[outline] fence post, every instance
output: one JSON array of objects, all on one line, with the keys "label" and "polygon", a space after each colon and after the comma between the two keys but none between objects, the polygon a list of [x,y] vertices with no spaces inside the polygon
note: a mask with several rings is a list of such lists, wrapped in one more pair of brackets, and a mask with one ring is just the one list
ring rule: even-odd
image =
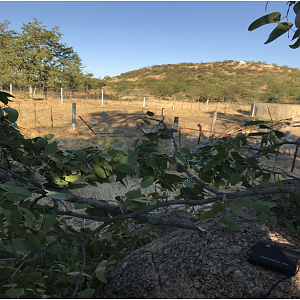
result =
[{"label": "fence post", "polygon": [[173,97],[173,104],[172,108],[174,111],[175,107],[175,97]]},{"label": "fence post", "polygon": [[254,117],[255,115],[255,101],[251,106],[251,117]]},{"label": "fence post", "polygon": [[50,111],[51,117],[51,127],[53,130],[53,117],[52,106],[51,108],[51,113]]},{"label": "fence post", "polygon": [[63,88],[61,88],[61,103],[63,103]]},{"label": "fence post", "polygon": [[217,117],[217,113],[216,110],[213,114],[211,129],[211,132],[210,139],[213,138],[214,134],[213,132],[215,131],[215,125]]},{"label": "fence post", "polygon": [[[12,96],[12,84],[10,84],[10,93]],[[12,100],[12,97],[10,97],[10,100]]]},{"label": "fence post", "polygon": [[144,96],[143,107],[145,107],[145,98]]},{"label": "fence post", "polygon": [[207,99],[206,104],[206,114],[208,110],[209,99]]},{"label": "fence post", "polygon": [[[175,147],[176,132],[173,132],[173,137],[171,141],[171,152],[174,151]],[[174,122],[173,129],[177,130],[178,126],[179,117],[174,117]]]},{"label": "fence post", "polygon": [[103,99],[104,101],[103,94],[103,88],[102,90],[102,106],[104,103]]},{"label": "fence post", "polygon": [[76,128],[76,103],[72,103],[72,127],[74,131]]}]

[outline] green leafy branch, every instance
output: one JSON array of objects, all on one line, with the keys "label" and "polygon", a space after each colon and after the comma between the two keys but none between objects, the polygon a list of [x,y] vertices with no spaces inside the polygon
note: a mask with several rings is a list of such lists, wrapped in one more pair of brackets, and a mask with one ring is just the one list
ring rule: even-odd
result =
[{"label": "green leafy branch", "polygon": [[[281,13],[279,12],[274,12],[261,17],[256,20],[248,26],[248,31],[252,31],[264,25],[272,23],[276,23],[277,25],[275,29],[271,32],[267,40],[264,44],[267,44],[273,41],[291,29],[293,25],[293,23],[289,22],[281,22],[282,18],[281,17]],[[292,45],[290,45],[290,48],[295,49],[299,47],[300,45],[300,33],[299,29],[300,23],[300,13],[299,15],[300,6],[299,2],[295,3],[295,1],[290,1],[289,4],[289,8],[293,5],[293,9],[296,16],[295,19],[295,25],[297,29],[294,34],[292,40],[293,40],[297,38],[299,39]],[[286,17],[287,18],[289,11],[289,9]]]}]

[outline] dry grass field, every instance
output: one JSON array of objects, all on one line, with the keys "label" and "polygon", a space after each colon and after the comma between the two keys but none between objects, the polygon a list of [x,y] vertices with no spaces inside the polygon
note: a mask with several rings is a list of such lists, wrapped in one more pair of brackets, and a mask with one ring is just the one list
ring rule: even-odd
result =
[{"label": "dry grass field", "polygon": [[[241,127],[245,121],[251,120],[250,115],[250,105],[245,105],[213,103],[208,106],[204,103],[177,102],[173,110],[173,101],[149,99],[151,98],[146,99],[146,107],[143,107],[143,100],[139,101],[120,101],[108,100],[102,105],[101,100],[76,100],[78,101],[66,100],[62,104],[60,99],[52,100],[38,100],[34,101],[15,98],[10,106],[18,110],[20,114],[19,119],[17,123],[25,137],[33,137],[53,133],[56,140],[60,141],[60,146],[69,149],[79,148],[92,144],[96,144],[100,146],[106,143],[109,137],[117,137],[125,146],[129,146],[135,138],[141,136],[140,132],[136,128],[135,118],[139,117],[148,110],[154,112],[157,117],[160,117],[163,111],[166,123],[172,126],[175,117],[179,117],[179,122],[178,129],[184,128],[199,129],[198,124],[200,124],[203,131],[208,131],[211,129],[212,113],[217,110],[218,115],[215,127],[215,131],[221,133],[233,132]],[[181,129],[182,141],[182,147],[195,146],[199,132],[186,129]],[[76,103],[76,130],[72,129],[72,103]],[[94,134],[82,120],[82,119],[91,127],[94,132]],[[209,132],[204,132],[204,135],[208,136]]]}]

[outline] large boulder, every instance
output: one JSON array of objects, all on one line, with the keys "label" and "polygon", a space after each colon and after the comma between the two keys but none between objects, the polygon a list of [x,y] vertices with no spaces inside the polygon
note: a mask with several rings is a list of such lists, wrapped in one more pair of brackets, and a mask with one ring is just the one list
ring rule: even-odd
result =
[{"label": "large boulder", "polygon": [[[147,245],[131,253],[107,270],[108,283],[101,288],[97,298],[229,298],[262,298],[276,282],[285,277],[284,274],[257,266],[251,265],[247,260],[253,248],[258,241],[280,244],[289,249],[300,251],[300,238],[284,227],[283,220],[279,216],[279,223],[274,232],[266,225],[260,225],[259,220],[260,214],[252,210],[245,210],[249,217],[245,219],[230,215],[232,220],[237,222],[244,227],[244,231],[229,231],[220,227],[215,220],[207,220],[199,222],[200,231],[192,231],[184,229],[174,229],[162,238],[153,241]],[[300,298],[300,272],[291,279],[281,282],[271,294],[271,298]],[[257,197],[252,200],[267,200]],[[278,209],[279,215],[282,210]]]}]

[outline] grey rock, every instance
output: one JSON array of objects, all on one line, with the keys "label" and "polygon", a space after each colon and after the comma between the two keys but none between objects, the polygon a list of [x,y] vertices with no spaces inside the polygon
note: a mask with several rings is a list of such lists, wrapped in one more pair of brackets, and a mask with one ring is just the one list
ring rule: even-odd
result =
[{"label": "grey rock", "polygon": [[[299,249],[300,239],[298,235],[294,235],[283,226],[279,216],[278,228],[274,232],[264,225],[260,225],[259,220],[260,214],[253,210],[243,209],[249,216],[245,219],[226,213],[230,219],[244,227],[244,231],[229,231],[222,228],[213,220],[205,220],[198,223],[205,231],[191,231],[184,229],[176,229],[170,232],[162,238],[157,239],[130,254],[107,270],[108,283],[100,288],[97,298],[201,298],[205,299],[214,298],[251,298],[255,299],[262,298],[275,283],[285,277],[285,275],[274,271],[250,264],[247,260],[253,248],[258,241],[280,244],[289,249]],[[281,282],[272,293],[270,298],[282,299],[280,298],[300,298],[300,272],[291,279]],[[264,201],[268,200],[264,197]]]}]

